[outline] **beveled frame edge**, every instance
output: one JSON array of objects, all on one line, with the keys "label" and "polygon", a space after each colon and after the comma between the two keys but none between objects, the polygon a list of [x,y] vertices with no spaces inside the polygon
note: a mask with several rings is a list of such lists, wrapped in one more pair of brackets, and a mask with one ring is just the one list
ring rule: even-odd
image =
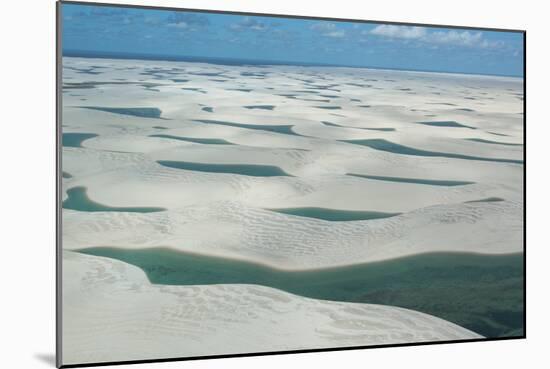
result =
[{"label": "beveled frame edge", "polygon": [[62,194],[62,91],[62,3],[58,1],[55,9],[56,15],[55,48],[56,60],[55,75],[56,81],[55,85],[56,93],[55,99],[56,105],[55,111],[56,119],[55,123],[56,127],[55,137],[56,141],[56,151],[55,156],[56,164],[56,172],[55,176],[56,180],[56,255],[56,296],[55,300],[56,308],[56,326],[55,363],[58,368],[62,366],[62,329],[63,325],[62,302],[62,212],[61,204]]}]

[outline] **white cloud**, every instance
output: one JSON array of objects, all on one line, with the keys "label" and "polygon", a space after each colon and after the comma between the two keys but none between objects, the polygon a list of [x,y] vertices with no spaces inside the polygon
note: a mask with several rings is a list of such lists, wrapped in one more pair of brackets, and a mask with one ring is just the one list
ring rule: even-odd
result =
[{"label": "white cloud", "polygon": [[480,32],[473,33],[468,31],[461,31],[452,30],[448,31],[440,31],[434,32],[430,34],[430,40],[434,42],[445,44],[456,44],[466,46],[473,46],[482,44],[482,33]]},{"label": "white cloud", "polygon": [[248,30],[257,31],[261,32],[266,31],[269,29],[269,25],[258,20],[253,18],[247,17],[246,16],[243,20],[237,23],[234,23],[230,25],[230,29],[235,31]]},{"label": "white cloud", "polygon": [[375,35],[393,38],[410,39],[420,39],[426,36],[427,33],[425,27],[409,26],[383,25],[379,25],[370,31],[370,33]]},{"label": "white cloud", "polygon": [[334,23],[320,22],[314,24],[310,26],[310,29],[319,32],[322,36],[336,38],[341,38],[345,36],[346,35],[345,30],[339,29],[338,28]]},{"label": "white cloud", "polygon": [[491,41],[483,38],[482,32],[458,31],[452,30],[450,31],[442,31],[434,32],[429,35],[429,41],[435,43],[451,45],[456,45],[470,47],[475,47],[489,49],[501,48],[506,45],[501,41]]},{"label": "white cloud", "polygon": [[423,27],[413,26],[383,25],[379,25],[366,33],[373,35],[397,39],[416,40],[427,43],[434,44],[462,46],[466,47],[495,48],[503,45],[501,42],[494,42],[484,39],[482,32],[460,31],[456,30],[440,31],[435,31],[429,32],[427,28]]},{"label": "white cloud", "polygon": [[334,31],[325,33],[324,36],[328,37],[341,38],[345,36],[345,31],[343,30],[337,30],[339,31]]}]

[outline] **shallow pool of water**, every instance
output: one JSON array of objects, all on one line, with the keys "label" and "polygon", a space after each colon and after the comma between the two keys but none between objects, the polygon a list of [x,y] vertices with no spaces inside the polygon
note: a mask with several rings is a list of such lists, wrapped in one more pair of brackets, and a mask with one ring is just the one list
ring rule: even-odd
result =
[{"label": "shallow pool of water", "polygon": [[143,107],[130,108],[126,107],[121,108],[109,107],[87,106],[81,106],[81,108],[106,112],[116,114],[126,115],[145,118],[161,118],[161,110],[157,108]]},{"label": "shallow pool of water", "polygon": [[494,141],[482,139],[474,138],[469,138],[465,140],[476,142],[489,144],[493,144],[509,146],[524,146],[521,144],[513,143],[509,143]]},{"label": "shallow pool of water", "polygon": [[360,174],[348,173],[346,175],[363,178],[375,180],[395,182],[404,183],[408,183],[429,185],[442,186],[459,186],[472,184],[476,182],[465,181],[445,180],[422,179],[418,178],[391,177],[387,176],[380,176]]},{"label": "shallow pool of water", "polygon": [[252,262],[187,253],[165,248],[155,248],[136,250],[129,250],[107,247],[99,247],[79,250],[86,254],[113,258],[138,266],[146,273],[150,281],[155,284],[179,285],[230,284],[257,284],[275,288],[295,294],[317,299],[380,304],[404,307],[437,316],[460,325],[488,337],[517,336],[523,334],[523,254],[491,255],[460,253],[431,253],[405,257],[386,261],[304,271],[291,271],[276,269]]},{"label": "shallow pool of water", "polygon": [[178,161],[160,160],[156,163],[170,168],[204,172],[215,173],[224,173],[260,177],[285,176],[291,176],[280,168],[276,166],[267,165],[245,164],[225,164],[203,163]]},{"label": "shallow pool of water", "polygon": [[169,139],[189,142],[203,144],[226,145],[235,145],[230,142],[223,139],[205,138],[197,138],[189,137],[177,136],[162,134],[153,134],[148,137],[164,138]]},{"label": "shallow pool of water", "polygon": [[208,124],[214,124],[242,128],[256,130],[260,130],[277,133],[284,134],[300,136],[299,134],[295,133],[292,129],[293,125],[261,125],[245,124],[229,122],[213,120],[193,120],[196,122]]},{"label": "shallow pool of water", "polygon": [[445,127],[462,128],[477,129],[474,127],[461,124],[455,121],[426,121],[424,122],[416,122],[419,124],[438,127]]},{"label": "shallow pool of water", "polygon": [[67,147],[75,147],[79,148],[83,147],[82,144],[85,140],[99,136],[97,134],[89,133],[63,133],[62,136],[62,146]]},{"label": "shallow pool of water", "polygon": [[78,211],[93,212],[135,212],[144,213],[157,212],[166,210],[165,208],[157,207],[114,207],[98,203],[90,199],[87,195],[87,190],[84,186],[79,186],[68,189],[67,192],[68,198],[62,202],[62,207],[65,209],[69,209]]},{"label": "shallow pool of water", "polygon": [[266,209],[268,210],[284,214],[318,219],[330,221],[349,221],[366,220],[379,219],[391,217],[402,214],[400,213],[391,213],[372,211],[343,210],[326,208],[310,207],[303,207],[299,208],[288,208]]},{"label": "shallow pool of water", "polygon": [[382,139],[365,139],[363,140],[341,140],[345,142],[365,146],[378,150],[397,154],[417,156],[436,157],[442,157],[460,159],[508,163],[519,164],[523,164],[523,160],[493,158],[481,157],[450,153],[439,152],[417,149],[395,143]]}]

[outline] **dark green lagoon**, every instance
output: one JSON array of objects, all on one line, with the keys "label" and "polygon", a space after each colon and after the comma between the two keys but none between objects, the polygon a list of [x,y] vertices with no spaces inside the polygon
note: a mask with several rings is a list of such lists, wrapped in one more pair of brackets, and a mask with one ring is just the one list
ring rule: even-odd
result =
[{"label": "dark green lagoon", "polygon": [[444,127],[459,128],[463,128],[476,129],[475,127],[464,125],[455,121],[425,121],[423,122],[416,122],[419,124],[438,127]]},{"label": "dark green lagoon", "polygon": [[196,122],[208,124],[214,124],[242,128],[256,130],[261,130],[269,132],[292,135],[301,136],[292,130],[293,125],[261,125],[245,124],[229,122],[220,121],[212,120],[193,120]]},{"label": "dark green lagoon", "polygon": [[321,123],[327,126],[336,127],[346,127],[338,124],[337,124],[329,122],[323,121]]},{"label": "dark green lagoon", "polygon": [[248,106],[244,106],[244,108],[251,109],[256,109],[269,110],[273,110],[275,107],[275,105],[246,105]]},{"label": "dark green lagoon", "polygon": [[463,181],[445,180],[420,179],[416,178],[393,177],[369,175],[361,174],[347,173],[347,175],[362,178],[370,179],[375,180],[395,182],[404,183],[409,183],[429,185],[442,186],[459,186],[473,184],[474,182]]},{"label": "dark green lagoon", "polygon": [[490,197],[486,198],[477,200],[466,201],[465,203],[470,203],[487,202],[500,202],[505,200],[503,198],[495,197]]},{"label": "dark green lagoon", "polygon": [[396,129],[394,128],[368,128],[352,127],[355,128],[368,130],[379,131],[389,132],[392,131],[396,131]]},{"label": "dark green lagoon", "polygon": [[87,133],[63,133],[62,136],[62,146],[66,147],[70,147],[83,148],[82,144],[85,140],[99,136],[97,134]]},{"label": "dark green lagoon", "polygon": [[481,157],[450,153],[439,152],[417,149],[395,143],[382,139],[364,139],[360,140],[341,140],[344,142],[365,146],[378,150],[398,154],[415,156],[438,157],[454,158],[459,159],[483,161],[508,163],[519,164],[523,164],[523,160],[493,158]]},{"label": "dark green lagoon", "polygon": [[69,89],[88,89],[97,88],[98,86],[111,85],[129,85],[136,84],[133,82],[122,82],[110,81],[106,82],[92,81],[88,81],[84,82],[66,82],[62,85],[64,90]]},{"label": "dark green lagoon", "polygon": [[113,207],[95,202],[88,197],[86,191],[86,187],[78,186],[67,190],[68,198],[62,203],[62,207],[65,209],[90,212],[103,212],[107,211],[112,212],[112,211],[119,212],[137,212],[144,213],[157,212],[166,210],[165,208],[155,207]]},{"label": "dark green lagoon", "polygon": [[254,284],[268,286],[299,295],[318,299],[379,304],[404,307],[436,316],[455,323],[487,337],[523,336],[524,303],[523,298],[523,254],[489,255],[462,253],[430,253],[404,257],[387,261],[305,271],[285,271],[250,262],[181,252],[166,248],[155,248],[136,250],[127,250],[108,247],[97,247],[78,250],[82,253],[116,259],[141,267],[153,284],[178,285],[232,284]]},{"label": "dark green lagoon", "polygon": [[507,137],[511,137],[509,135],[500,133],[492,132],[487,131],[487,133],[494,135]]},{"label": "dark green lagoon", "polygon": [[247,92],[251,92],[252,90],[253,89],[239,88],[234,88],[232,89],[227,89],[225,90],[232,91]]},{"label": "dark green lagoon", "polygon": [[385,132],[391,131],[395,131],[395,128],[371,128],[361,127],[345,126],[329,122],[323,121],[321,123],[327,126],[338,127],[348,128],[357,129],[367,130],[380,131],[387,131]]},{"label": "dark green lagoon", "polygon": [[475,138],[469,138],[465,140],[476,142],[489,144],[493,144],[509,146],[524,146],[521,144],[511,143],[507,143],[495,141],[488,140]]},{"label": "dark green lagoon", "polygon": [[232,145],[234,144],[230,142],[223,139],[203,138],[199,138],[187,137],[177,136],[162,134],[154,134],[149,136],[150,137],[164,138],[189,142],[203,144],[228,145]]},{"label": "dark green lagoon", "polygon": [[123,108],[108,107],[86,106],[81,106],[81,108],[95,110],[117,114],[126,115],[145,118],[161,118],[161,110],[157,108],[144,107],[130,108],[125,107]]},{"label": "dark green lagoon", "polygon": [[181,169],[195,171],[214,173],[225,173],[236,174],[259,177],[286,176],[291,176],[280,168],[276,166],[266,165],[244,164],[222,164],[202,163],[178,161],[160,160],[156,162],[164,166],[177,169]]},{"label": "dark green lagoon", "polygon": [[300,208],[289,208],[267,209],[268,210],[284,214],[305,217],[313,218],[330,221],[349,221],[366,220],[379,219],[391,217],[402,214],[400,213],[390,213],[371,211],[360,211],[342,210],[326,208],[310,207],[304,207]]},{"label": "dark green lagoon", "polygon": [[339,110],[342,108],[339,106],[314,106],[317,108],[331,110]]}]

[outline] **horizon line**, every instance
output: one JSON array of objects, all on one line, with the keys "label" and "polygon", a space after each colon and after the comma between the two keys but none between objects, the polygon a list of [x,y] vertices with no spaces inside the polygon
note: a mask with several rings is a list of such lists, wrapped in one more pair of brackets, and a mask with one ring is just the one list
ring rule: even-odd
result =
[{"label": "horizon line", "polygon": [[[243,59],[232,57],[203,56],[187,55],[138,53],[134,52],[118,51],[86,50],[74,49],[64,49],[61,56],[72,57],[111,59],[142,60],[173,61],[192,62],[203,62],[208,64],[227,65],[247,65],[247,62],[251,62],[250,65],[258,65],[297,66],[355,68],[396,71],[422,72],[427,73],[452,74],[515,78],[525,79],[523,74],[508,74],[472,73],[462,72],[456,71],[403,68],[376,66],[335,64],[329,63],[318,63],[299,61],[283,60]],[[234,63],[227,63],[232,61]]]}]

